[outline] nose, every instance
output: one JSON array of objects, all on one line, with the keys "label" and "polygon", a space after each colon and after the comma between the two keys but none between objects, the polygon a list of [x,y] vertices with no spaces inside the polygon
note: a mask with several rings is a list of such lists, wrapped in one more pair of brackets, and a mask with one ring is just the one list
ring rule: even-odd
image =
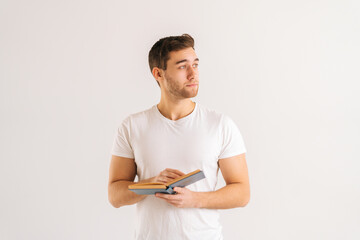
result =
[{"label": "nose", "polygon": [[197,73],[197,70],[192,66],[191,66],[187,69],[189,69],[188,72],[188,78],[194,78]]}]

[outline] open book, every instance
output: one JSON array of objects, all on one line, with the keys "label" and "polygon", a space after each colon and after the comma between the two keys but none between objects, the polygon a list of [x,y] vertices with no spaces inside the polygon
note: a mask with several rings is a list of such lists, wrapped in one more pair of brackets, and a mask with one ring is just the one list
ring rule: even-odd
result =
[{"label": "open book", "polygon": [[171,194],[175,194],[174,187],[184,187],[202,179],[206,177],[205,176],[204,173],[200,170],[199,169],[194,171],[173,180],[173,181],[166,183],[155,183],[157,182],[149,183],[143,183],[133,184],[128,186],[128,189],[138,194],[144,195],[148,194],[163,193]]}]

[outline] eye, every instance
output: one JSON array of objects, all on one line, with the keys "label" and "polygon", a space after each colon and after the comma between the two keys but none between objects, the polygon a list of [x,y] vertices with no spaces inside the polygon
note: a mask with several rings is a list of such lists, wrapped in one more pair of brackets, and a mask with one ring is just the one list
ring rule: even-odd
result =
[{"label": "eye", "polygon": [[198,68],[198,64],[196,64],[192,65],[196,68]]},{"label": "eye", "polygon": [[181,69],[183,69],[187,66],[184,65],[179,67]]}]

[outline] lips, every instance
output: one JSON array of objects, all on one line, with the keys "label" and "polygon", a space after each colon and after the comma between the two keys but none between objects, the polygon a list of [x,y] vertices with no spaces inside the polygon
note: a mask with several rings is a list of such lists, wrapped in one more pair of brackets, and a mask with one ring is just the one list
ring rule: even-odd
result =
[{"label": "lips", "polygon": [[199,84],[190,84],[188,85],[185,86],[192,87],[197,86]]}]

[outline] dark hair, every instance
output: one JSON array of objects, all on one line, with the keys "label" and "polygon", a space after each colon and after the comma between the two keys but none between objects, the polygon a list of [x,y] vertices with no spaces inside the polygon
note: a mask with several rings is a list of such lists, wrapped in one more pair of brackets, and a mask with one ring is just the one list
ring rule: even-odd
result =
[{"label": "dark hair", "polygon": [[[176,51],[191,47],[194,49],[194,39],[188,34],[183,34],[180,36],[171,36],[163,38],[159,40],[154,44],[149,52],[148,58],[150,70],[152,73],[153,68],[156,67],[165,70],[167,69],[167,62],[169,59],[169,53],[172,51]],[[159,82],[157,82],[159,86],[160,86]]]}]

